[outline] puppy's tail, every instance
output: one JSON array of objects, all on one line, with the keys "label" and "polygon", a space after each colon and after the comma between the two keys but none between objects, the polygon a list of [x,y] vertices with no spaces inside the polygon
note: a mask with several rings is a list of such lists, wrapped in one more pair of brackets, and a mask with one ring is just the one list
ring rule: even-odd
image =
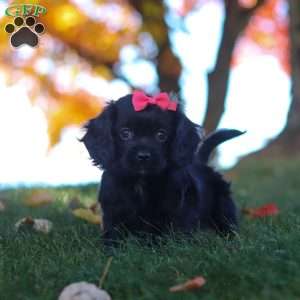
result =
[{"label": "puppy's tail", "polygon": [[246,131],[243,132],[238,130],[232,129],[221,129],[214,132],[213,132],[206,137],[200,146],[200,147],[198,151],[197,158],[201,163],[206,164],[207,164],[211,153],[216,147],[224,142],[236,137],[237,137],[245,133]]}]

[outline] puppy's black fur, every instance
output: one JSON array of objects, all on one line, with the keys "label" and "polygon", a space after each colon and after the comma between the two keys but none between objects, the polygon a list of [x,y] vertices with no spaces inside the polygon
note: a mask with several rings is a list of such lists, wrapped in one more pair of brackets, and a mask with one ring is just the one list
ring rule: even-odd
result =
[{"label": "puppy's black fur", "polygon": [[132,95],[128,95],[115,102],[111,102],[98,117],[89,121],[86,127],[87,131],[82,140],[95,164],[104,170],[99,196],[103,212],[104,238],[106,242],[119,239],[122,227],[132,233],[144,232],[154,234],[161,234],[171,229],[189,233],[197,229],[213,229],[222,233],[227,233],[235,229],[237,225],[236,209],[231,196],[229,184],[220,175],[207,165],[207,161],[211,152],[217,145],[243,133],[236,130],[223,130],[215,132],[202,141],[200,132],[201,128],[189,120],[179,108],[175,111],[163,110],[155,105],[150,105],[142,111],[136,113],[132,104]]}]

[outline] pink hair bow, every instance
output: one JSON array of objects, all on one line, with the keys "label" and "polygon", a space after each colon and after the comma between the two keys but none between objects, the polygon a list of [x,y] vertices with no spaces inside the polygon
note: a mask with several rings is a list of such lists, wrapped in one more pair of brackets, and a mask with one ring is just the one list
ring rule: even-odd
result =
[{"label": "pink hair bow", "polygon": [[140,91],[134,91],[132,97],[132,103],[135,111],[141,111],[145,109],[149,104],[157,105],[158,106],[163,110],[167,110],[176,111],[177,107],[177,102],[171,101],[167,93],[160,93],[155,96],[151,97],[147,95]]}]

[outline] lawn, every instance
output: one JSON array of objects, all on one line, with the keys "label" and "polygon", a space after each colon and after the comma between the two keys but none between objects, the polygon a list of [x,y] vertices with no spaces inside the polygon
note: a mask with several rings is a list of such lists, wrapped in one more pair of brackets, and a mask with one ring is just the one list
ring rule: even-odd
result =
[{"label": "lawn", "polygon": [[[140,245],[138,241],[130,240],[116,252],[103,286],[111,295],[113,300],[216,299],[220,300],[265,299],[300,299],[300,181],[299,177],[300,161],[286,162],[282,161],[260,162],[251,161],[237,168],[225,176],[234,180],[233,189],[238,207],[251,207],[275,201],[281,210],[278,216],[259,219],[250,219],[242,216],[240,231],[234,240],[223,239],[212,234],[198,234],[189,240],[178,237],[171,237],[161,245],[150,247]],[[54,195],[56,202],[45,207],[35,208],[26,207],[22,202],[32,190],[24,189],[1,191],[0,196],[8,198],[6,211],[0,212],[0,300],[37,300],[57,299],[63,287],[73,282],[84,281],[97,284],[109,257],[103,250],[99,236],[99,227],[74,217],[67,207],[68,200],[77,195],[81,201],[90,203],[96,198],[96,185],[75,187],[63,187],[55,189],[47,189]],[[53,231],[48,235],[29,232],[15,232],[14,223],[21,218],[28,216],[47,218],[54,223]],[[201,289],[192,292],[170,293],[169,287],[198,275],[204,276],[208,282]]]}]

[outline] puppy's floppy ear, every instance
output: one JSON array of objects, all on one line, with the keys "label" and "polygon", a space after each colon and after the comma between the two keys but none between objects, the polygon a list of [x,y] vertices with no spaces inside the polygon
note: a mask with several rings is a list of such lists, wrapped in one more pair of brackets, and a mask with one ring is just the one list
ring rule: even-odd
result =
[{"label": "puppy's floppy ear", "polygon": [[114,157],[114,142],[112,132],[113,121],[115,118],[115,110],[114,103],[111,102],[106,106],[101,114],[95,118],[91,120],[83,127],[87,129],[86,133],[81,140],[86,147],[95,165],[99,166],[104,169],[108,168]]},{"label": "puppy's floppy ear", "polygon": [[178,113],[177,126],[173,143],[172,148],[172,157],[175,164],[179,166],[183,166],[189,164],[193,159],[198,146],[201,140],[202,128],[198,125],[189,120],[180,110]]}]

